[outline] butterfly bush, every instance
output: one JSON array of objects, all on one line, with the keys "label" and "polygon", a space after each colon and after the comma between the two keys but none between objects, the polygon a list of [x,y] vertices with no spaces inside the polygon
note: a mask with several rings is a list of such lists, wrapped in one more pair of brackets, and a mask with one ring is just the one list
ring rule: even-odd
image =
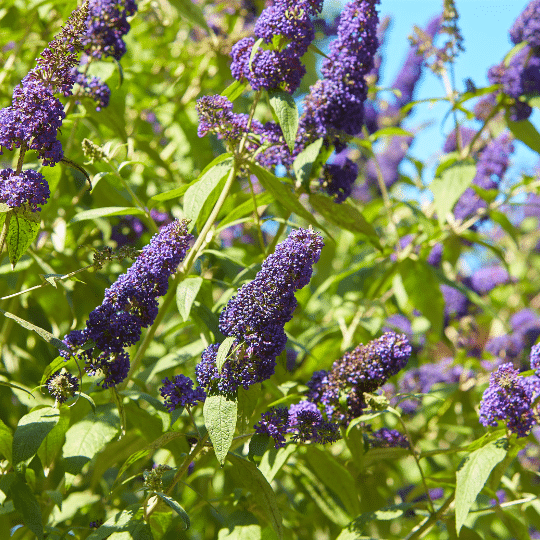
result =
[{"label": "butterfly bush", "polygon": [[219,372],[215,364],[219,344],[213,344],[206,348],[202,355],[201,362],[196,366],[197,381],[201,387],[208,390],[217,389],[222,392],[234,393],[240,385],[246,389],[253,384],[266,380],[274,373],[276,357],[284,350],[287,340],[283,326],[291,319],[297,304],[294,293],[308,284],[312,274],[313,266],[319,259],[324,244],[320,235],[309,229],[299,229],[290,233],[286,240],[277,245],[275,252],[265,259],[261,268],[254,280],[242,286],[221,312],[219,320],[219,328],[224,336],[236,338],[229,356]]},{"label": "butterfly bush", "polygon": [[[142,329],[151,325],[156,317],[158,310],[157,298],[167,293],[169,278],[175,271],[187,252],[192,235],[188,234],[186,222],[176,220],[154,236],[126,273],[121,275],[112,286],[106,289],[103,303],[90,313],[85,329],[72,331],[64,339],[65,345],[74,352],[90,343],[91,347],[77,354],[85,363],[85,368],[88,373],[94,375],[100,372],[105,376],[100,385],[104,388],[115,386],[122,382],[128,374],[130,363],[125,349],[139,341]],[[70,352],[61,351],[61,355],[69,358]]]}]

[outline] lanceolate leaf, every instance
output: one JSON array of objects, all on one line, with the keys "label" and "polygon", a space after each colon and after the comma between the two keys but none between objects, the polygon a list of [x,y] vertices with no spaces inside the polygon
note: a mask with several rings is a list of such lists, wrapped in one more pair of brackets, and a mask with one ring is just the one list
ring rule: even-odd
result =
[{"label": "lanceolate leaf", "polygon": [[511,120],[507,112],[505,119],[508,127],[514,136],[519,140],[525,144],[536,153],[540,153],[540,134],[532,123],[528,120],[522,120],[518,122]]},{"label": "lanceolate leaf", "polygon": [[171,0],[171,4],[176,8],[181,17],[193,24],[200,26],[206,30],[209,35],[213,32],[210,29],[200,6],[190,0]]},{"label": "lanceolate leaf", "polygon": [[177,289],[176,296],[177,306],[181,316],[184,321],[188,320],[193,303],[198,293],[203,282],[201,277],[196,276],[194,277],[188,277],[181,282]]},{"label": "lanceolate leaf", "polygon": [[13,463],[15,464],[28,459],[35,454],[45,438],[57,424],[60,418],[60,413],[58,409],[50,407],[44,407],[31,412],[21,418],[15,431],[13,437]]},{"label": "lanceolate leaf", "polygon": [[190,520],[188,515],[179,503],[170,497],[158,491],[157,496],[161,499],[180,516],[185,525],[185,529],[188,529],[190,526]]},{"label": "lanceolate leaf", "polygon": [[226,338],[220,345],[216,357],[216,367],[219,373],[229,354],[232,345],[236,339],[234,336],[231,336]]},{"label": "lanceolate leaf", "polygon": [[40,540],[44,539],[44,535],[40,505],[30,487],[20,479],[18,477],[11,485],[9,492],[14,504],[16,510],[22,515],[24,523],[36,536]]},{"label": "lanceolate leaf", "polygon": [[324,140],[320,138],[306,147],[303,151],[298,154],[293,163],[293,167],[297,180],[300,184],[305,185],[308,183],[312,171],[313,165],[317,158],[321,149]]},{"label": "lanceolate leaf", "polygon": [[229,453],[228,459],[232,464],[234,468],[235,478],[248,490],[255,495],[255,499],[258,503],[258,507],[270,523],[277,534],[279,539],[283,538],[283,534],[282,517],[277,502],[276,496],[272,488],[264,476],[255,464],[233,453]]},{"label": "lanceolate leaf", "polygon": [[458,535],[469,513],[471,507],[482,489],[495,466],[505,458],[508,448],[508,440],[504,437],[490,442],[481,448],[473,452],[466,457],[456,474],[455,513],[456,511],[456,531]]},{"label": "lanceolate leaf", "polygon": [[236,427],[237,415],[237,400],[221,394],[215,394],[207,397],[204,403],[203,412],[206,427],[213,445],[216,456],[222,466],[232,443],[234,432]]},{"label": "lanceolate leaf", "polygon": [[225,159],[221,159],[205,172],[195,184],[191,185],[184,195],[184,211],[186,218],[192,220],[190,227],[192,230],[206,205],[206,214],[210,214],[213,206],[212,201],[207,201],[214,190],[231,170],[233,162],[232,158]]},{"label": "lanceolate leaf", "polygon": [[77,214],[70,220],[70,224],[88,220],[93,220],[99,218],[99,217],[131,215],[144,215],[144,211],[142,209],[135,207],[105,207],[103,208],[98,208],[81,212]]},{"label": "lanceolate leaf", "polygon": [[285,140],[291,153],[293,152],[299,123],[299,115],[295,100],[289,93],[278,91],[273,91],[269,93],[270,103],[277,117]]},{"label": "lanceolate leaf", "polygon": [[12,319],[24,328],[25,328],[34,332],[45,341],[55,347],[55,348],[69,352],[69,350],[65,344],[59,339],[55,337],[47,331],[42,328],[36,326],[29,322],[22,319],[11,313],[6,312],[0,309],[0,312],[3,313],[5,317]]},{"label": "lanceolate leaf", "polygon": [[272,193],[275,199],[291,212],[295,213],[319,229],[324,231],[330,236],[328,232],[321,226],[313,216],[300,202],[295,194],[288,188],[274,175],[256,164],[250,162],[249,166],[252,171],[257,177],[265,189]]},{"label": "lanceolate leaf", "polygon": [[471,185],[476,173],[476,167],[473,165],[457,164],[444,170],[439,177],[434,178],[429,187],[434,195],[435,205],[439,222],[442,226],[446,223],[447,215],[466,189]]},{"label": "lanceolate leaf", "polygon": [[14,210],[11,216],[6,241],[10,261],[13,268],[37,236],[40,228],[40,216],[33,212],[27,211],[18,211]]}]

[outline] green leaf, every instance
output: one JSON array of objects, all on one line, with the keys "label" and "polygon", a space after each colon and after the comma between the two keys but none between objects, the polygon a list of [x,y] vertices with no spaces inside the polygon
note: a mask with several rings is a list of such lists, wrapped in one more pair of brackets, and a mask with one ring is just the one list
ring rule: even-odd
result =
[{"label": "green leaf", "polygon": [[179,199],[188,189],[191,185],[197,183],[195,179],[192,183],[183,185],[177,188],[160,193],[157,194],[151,197],[148,201],[149,206],[153,206],[155,203],[162,202],[174,199]]},{"label": "green leaf", "polygon": [[138,514],[135,509],[131,508],[119,512],[104,523],[96,530],[87,536],[86,540],[153,540],[153,536],[149,525],[137,517]]},{"label": "green leaf", "polygon": [[505,115],[505,120],[508,127],[516,139],[521,141],[535,152],[540,154],[540,134],[534,126],[529,120],[523,120],[516,122],[510,119],[508,111]]},{"label": "green leaf", "polygon": [[14,270],[16,264],[32,243],[38,234],[40,227],[40,218],[37,212],[35,213],[21,210],[17,211],[15,209],[11,215],[6,241],[10,262]]},{"label": "green leaf", "polygon": [[324,218],[338,226],[351,232],[364,234],[372,244],[381,249],[380,241],[374,228],[355,207],[346,202],[340,203],[335,203],[332,198],[327,195],[313,193],[309,196],[309,200],[315,210],[319,212]]},{"label": "green leaf", "polygon": [[270,438],[268,435],[255,433],[252,437],[249,444],[248,458],[253,462],[255,457],[262,457],[266,451],[267,448],[270,442]]},{"label": "green leaf", "polygon": [[226,88],[221,94],[223,96],[229,99],[229,101],[233,102],[239,97],[240,97],[248,85],[248,81],[240,81],[236,80]]},{"label": "green leaf", "polygon": [[392,137],[396,136],[413,137],[414,134],[402,128],[398,127],[387,127],[379,130],[369,136],[370,141],[374,142],[378,139],[384,137]]},{"label": "green leaf", "polygon": [[471,184],[476,174],[476,168],[474,165],[456,164],[444,170],[439,177],[434,178],[429,187],[433,194],[439,222],[442,227],[446,222],[447,214],[451,212],[454,205],[464,192]]},{"label": "green leaf", "polygon": [[32,457],[37,451],[43,441],[49,433],[56,425],[61,417],[58,409],[51,407],[45,407],[33,411],[22,417],[19,422],[13,436],[12,454],[14,464],[24,461]]},{"label": "green leaf", "polygon": [[233,464],[233,471],[237,480],[244,488],[252,493],[257,504],[260,510],[269,522],[278,536],[279,539],[283,538],[283,532],[282,519],[277,502],[276,496],[272,488],[267,480],[255,464],[235,454],[229,453],[228,460]]},{"label": "green leaf", "polygon": [[228,356],[233,343],[237,338],[233,336],[225,337],[225,339],[220,345],[216,357],[216,367],[219,373],[220,372]]},{"label": "green leaf", "polygon": [[357,515],[360,511],[360,506],[358,496],[358,489],[355,480],[349,471],[342,465],[336,461],[334,457],[314,446],[308,446],[306,449],[306,458],[311,468],[324,484],[338,496],[347,510],[352,515]]},{"label": "green leaf", "polygon": [[44,536],[40,506],[30,487],[19,478],[18,478],[11,484],[10,493],[15,508],[22,516],[25,525],[37,536],[38,540],[42,540]]},{"label": "green leaf", "polygon": [[141,209],[136,207],[102,207],[104,208],[99,208],[83,211],[75,215],[69,222],[71,224],[83,221],[96,219],[101,217],[110,216],[137,215],[144,215],[145,212]]},{"label": "green leaf", "polygon": [[330,236],[328,232],[321,226],[313,216],[300,202],[295,194],[287,187],[273,174],[254,163],[250,162],[249,166],[253,174],[255,174],[265,189],[273,195],[274,199],[280,202],[285,208],[303,218],[314,226],[324,231]]},{"label": "green leaf", "polygon": [[65,434],[69,428],[70,418],[70,408],[64,405],[59,408],[60,416],[59,421],[47,435],[39,447],[37,454],[44,468],[52,466],[56,457],[64,442]]},{"label": "green leaf", "polygon": [[491,441],[483,447],[469,454],[462,463],[456,474],[455,510],[456,520],[456,531],[458,535],[468,515],[472,505],[475,501],[477,496],[482,489],[495,466],[505,458],[508,448],[508,441],[504,436],[495,441]]},{"label": "green leaf", "polygon": [[224,227],[226,225],[244,217],[254,212],[254,206],[259,207],[268,205],[274,200],[270,192],[266,192],[255,195],[255,204],[251,198],[234,208],[219,224],[220,228]]},{"label": "green leaf", "polygon": [[20,318],[13,314],[4,311],[0,309],[0,312],[4,314],[5,317],[12,319],[18,324],[23,327],[34,332],[45,341],[53,346],[58,349],[70,352],[67,346],[60,340],[44,329],[34,325],[31,323]]},{"label": "green leaf", "polygon": [[256,54],[264,40],[263,38],[258,38],[260,39],[257,39],[252,47],[248,63],[248,69],[251,71],[252,62],[255,57]]},{"label": "green leaf", "polygon": [[289,93],[280,91],[269,91],[269,98],[270,104],[274,111],[277,117],[285,140],[292,155],[294,149],[299,122],[299,115],[296,103],[294,99]]},{"label": "green leaf", "polygon": [[156,495],[161,499],[180,516],[185,525],[185,530],[189,529],[190,525],[190,520],[188,515],[186,512],[178,502],[164,494],[160,492],[156,492]]},{"label": "green leaf", "polygon": [[[431,323],[431,326],[436,335],[440,334],[442,330],[444,307],[444,300],[436,274],[431,266],[424,261],[407,259],[399,263],[399,272],[401,276],[403,285],[414,307],[420,311]],[[429,290],[429,294],[425,293]]]},{"label": "green leaf", "polygon": [[264,454],[260,464],[259,465],[259,469],[269,483],[271,482],[284,464],[288,461],[289,457],[294,453],[297,448],[296,444],[290,443],[281,449],[271,448]]},{"label": "green leaf", "polygon": [[303,185],[307,185],[309,181],[314,163],[319,155],[323,142],[323,138],[320,138],[306,147],[303,151],[298,154],[293,163],[293,169],[298,182]]},{"label": "green leaf", "polygon": [[193,303],[198,293],[203,282],[203,278],[196,276],[198,277],[188,277],[183,280],[178,287],[176,293],[176,301],[179,312],[184,322],[188,320]]},{"label": "green leaf", "polygon": [[96,405],[92,397],[82,392],[79,392],[79,393],[75,395],[87,401],[90,406],[91,406],[93,414],[94,413],[96,412]]},{"label": "green leaf", "polygon": [[209,215],[213,207],[213,203],[217,198],[218,194],[210,199],[210,196],[219,185],[225,178],[230,171],[233,165],[233,160],[230,156],[225,159],[220,159],[221,155],[218,161],[214,160],[214,165],[204,172],[197,182],[189,187],[184,196],[184,203],[183,207],[186,218],[191,220],[190,229],[191,231],[206,205],[206,211],[203,215]]},{"label": "green leaf", "polygon": [[78,474],[87,463],[115,437],[119,430],[120,422],[116,408],[111,404],[107,405],[101,405],[96,408],[96,413],[90,413],[84,418],[69,428],[66,434],[66,439],[63,449],[63,454],[66,471],[71,474]]},{"label": "green leaf", "polygon": [[215,453],[219,463],[223,466],[226,457],[232,443],[234,432],[236,427],[237,415],[237,400],[221,394],[215,394],[207,397],[204,403],[203,412],[206,427],[213,445]]},{"label": "green leaf", "polygon": [[11,431],[9,427],[0,419],[0,454],[11,463],[12,461],[12,448],[13,436]]},{"label": "green leaf", "polygon": [[197,25],[205,29],[208,34],[212,36],[212,32],[210,29],[200,6],[190,0],[171,0],[171,3],[176,9],[182,18],[193,24]]}]

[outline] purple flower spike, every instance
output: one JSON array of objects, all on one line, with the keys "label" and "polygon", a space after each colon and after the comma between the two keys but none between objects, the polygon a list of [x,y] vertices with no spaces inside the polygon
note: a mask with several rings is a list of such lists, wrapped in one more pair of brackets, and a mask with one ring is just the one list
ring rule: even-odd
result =
[{"label": "purple flower spike", "polygon": [[181,374],[174,377],[172,381],[167,378],[163,379],[163,385],[160,389],[160,394],[164,399],[166,408],[171,412],[179,408],[195,406],[199,402],[203,402],[206,397],[205,392],[199,387],[193,390],[193,382],[190,378]]},{"label": "purple flower spike", "polygon": [[29,205],[29,209],[34,212],[39,211],[38,205],[44,205],[50,196],[50,192],[48,184],[44,176],[39,172],[32,170],[26,170],[17,175],[12,169],[0,170],[0,202],[4,203],[11,207],[20,207],[25,205]]},{"label": "purple flower spike", "polygon": [[485,426],[496,426],[499,420],[506,420],[508,429],[519,437],[526,437],[534,424],[534,418],[532,408],[532,393],[530,388],[524,384],[517,371],[510,362],[500,366],[491,376],[489,386],[484,393],[480,406],[480,423]]},{"label": "purple flower spike", "polygon": [[[187,234],[187,222],[177,220],[161,229],[152,239],[126,273],[121,275],[115,283],[106,290],[103,303],[90,313],[86,328],[82,331],[76,330],[67,335],[63,342],[77,355],[77,350],[89,341],[94,343],[96,349],[101,350],[103,354],[95,352],[93,347],[79,354],[86,362],[85,368],[91,375],[101,371],[106,376],[101,386],[105,388],[118,384],[126,377],[129,370],[129,358],[123,349],[139,341],[142,328],[146,328],[152,324],[158,312],[157,298],[167,292],[169,279],[185,256],[193,235]],[[60,351],[61,356],[67,356],[66,352]]]},{"label": "purple flower spike", "polygon": [[196,368],[197,379],[201,387],[206,389],[215,385],[222,392],[232,393],[241,385],[247,389],[250,385],[268,379],[274,371],[276,357],[284,350],[287,339],[283,327],[291,318],[297,303],[294,295],[295,291],[307,285],[311,277],[313,266],[318,260],[324,244],[320,235],[309,229],[300,229],[290,233],[286,240],[277,245],[275,252],[264,261],[254,280],[242,286],[226,305],[220,316],[219,329],[226,336],[237,338],[228,357],[219,374],[215,365],[215,360],[219,344],[211,345],[203,352],[201,361]]},{"label": "purple flower spike", "polygon": [[499,285],[507,283],[510,281],[510,276],[504,267],[496,265],[498,266],[484,267],[477,270],[471,275],[471,288],[480,295],[486,294]]},{"label": "purple flower spike", "polygon": [[134,15],[137,10],[137,6],[134,0],[89,0],[89,13],[86,21],[87,27],[86,35],[82,39],[85,50],[88,54],[98,59],[109,56],[119,60],[126,53],[126,47],[122,38],[129,32],[130,26],[127,21],[127,17]]},{"label": "purple flower spike", "polygon": [[[334,362],[332,369],[328,372],[316,372],[307,385],[310,389],[308,393],[308,399],[325,407],[328,418],[347,426],[351,420],[361,415],[366,406],[364,394],[372,392],[384,384],[388,378],[400,371],[408,363],[412,350],[410,343],[405,335],[387,331],[383,336],[364,345],[360,345]],[[343,401],[342,396],[346,396],[346,402]]]},{"label": "purple flower spike", "polygon": [[517,44],[523,41],[527,41],[531,47],[540,47],[540,0],[532,0],[516,20],[510,30],[510,36],[513,43]]},{"label": "purple flower spike", "polygon": [[292,439],[295,441],[320,443],[322,444],[335,442],[340,438],[338,425],[324,420],[321,413],[313,402],[303,401],[294,405],[289,408],[289,425],[288,432],[293,434]]},{"label": "purple flower spike", "polygon": [[394,447],[409,448],[409,443],[405,435],[396,430],[384,427],[372,433],[372,437],[369,438],[369,443],[371,447],[378,448],[389,448]]},{"label": "purple flower spike", "polygon": [[288,410],[284,407],[273,407],[267,412],[262,414],[261,419],[254,427],[256,434],[267,435],[275,440],[275,448],[280,448],[286,445],[285,436],[288,426],[289,415]]},{"label": "purple flower spike", "polygon": [[530,361],[531,369],[537,370],[536,371],[538,376],[540,376],[540,344],[535,344],[531,349],[530,357]]},{"label": "purple flower spike", "polygon": [[321,181],[321,185],[329,195],[335,196],[334,202],[341,203],[352,194],[352,187],[358,175],[358,165],[347,158],[343,165],[333,164],[326,164],[323,169],[323,178]]},{"label": "purple flower spike", "polygon": [[97,77],[89,77],[75,69],[72,72],[74,82],[80,86],[82,95],[89,97],[96,102],[96,111],[99,111],[103,108],[107,107],[110,99],[111,91],[107,84],[103,82]]},{"label": "purple flower spike", "polygon": [[78,378],[63,370],[52,375],[47,381],[47,387],[51,395],[60,404],[65,402],[69,398],[73,396],[79,387],[79,382]]}]

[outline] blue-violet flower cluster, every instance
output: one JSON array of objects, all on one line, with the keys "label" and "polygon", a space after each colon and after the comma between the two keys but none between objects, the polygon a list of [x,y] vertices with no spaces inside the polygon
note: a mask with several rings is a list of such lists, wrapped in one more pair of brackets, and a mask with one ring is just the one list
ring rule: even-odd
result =
[{"label": "blue-violet flower cluster", "polygon": [[[187,233],[187,222],[176,220],[155,235],[126,273],[121,275],[113,285],[106,290],[103,303],[90,313],[85,329],[72,331],[64,338],[64,343],[77,354],[82,346],[92,345],[79,354],[86,362],[85,369],[90,374],[102,373],[106,376],[102,383],[103,388],[118,385],[126,376],[129,369],[129,358],[124,349],[136,343],[140,338],[142,328],[146,328],[152,324],[158,312],[158,298],[167,292],[169,279],[185,256],[192,236]],[[61,356],[69,355],[62,351]]]}]

